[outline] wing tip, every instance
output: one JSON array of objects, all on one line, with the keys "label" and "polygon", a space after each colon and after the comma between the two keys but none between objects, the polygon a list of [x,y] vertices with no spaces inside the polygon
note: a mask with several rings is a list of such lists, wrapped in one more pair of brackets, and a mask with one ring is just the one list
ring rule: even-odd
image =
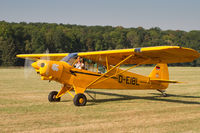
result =
[{"label": "wing tip", "polygon": [[21,58],[25,58],[25,56],[21,54],[17,54],[19,55],[16,55],[16,57]]}]

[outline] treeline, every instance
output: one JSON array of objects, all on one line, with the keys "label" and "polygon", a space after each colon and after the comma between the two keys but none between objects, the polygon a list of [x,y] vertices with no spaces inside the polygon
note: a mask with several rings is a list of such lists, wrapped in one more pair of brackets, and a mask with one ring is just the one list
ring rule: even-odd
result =
[{"label": "treeline", "polygon": [[[76,52],[87,51],[93,51],[113,49],[120,49],[142,47],[150,46],[173,45],[177,45],[192,48],[199,51],[200,49],[200,31],[192,31],[188,32],[177,30],[179,31],[168,30],[164,31],[157,27],[149,29],[145,29],[141,27],[135,28],[129,28],[106,26],[85,26],[65,24],[34,23],[27,23],[23,22],[19,23],[9,23],[4,21],[0,21],[0,66],[18,66],[23,65],[24,61],[21,59],[16,58],[16,54],[43,53],[49,48],[50,53]],[[176,65],[200,66],[200,60],[197,60],[191,63],[175,64]]]}]

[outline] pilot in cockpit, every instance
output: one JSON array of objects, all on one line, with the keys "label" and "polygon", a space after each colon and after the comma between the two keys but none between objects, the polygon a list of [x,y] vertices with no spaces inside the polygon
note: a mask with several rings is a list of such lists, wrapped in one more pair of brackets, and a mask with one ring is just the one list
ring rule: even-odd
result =
[{"label": "pilot in cockpit", "polygon": [[84,61],[83,58],[79,57],[77,59],[77,63],[75,64],[75,68],[81,69],[85,69]]}]

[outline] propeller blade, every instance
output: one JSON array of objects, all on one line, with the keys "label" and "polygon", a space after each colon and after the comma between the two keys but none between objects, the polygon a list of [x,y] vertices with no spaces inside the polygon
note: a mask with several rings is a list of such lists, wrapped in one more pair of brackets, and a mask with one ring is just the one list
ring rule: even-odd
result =
[{"label": "propeller blade", "polygon": [[34,61],[30,60],[29,58],[25,58],[24,69],[24,76],[26,80],[29,76],[29,74],[30,76],[33,71],[33,69],[31,65]]},{"label": "propeller blade", "polygon": [[[41,60],[51,61],[50,60],[49,53],[49,49],[47,48],[45,52],[46,56],[42,57]],[[47,76],[49,72],[49,67],[46,71]]]},{"label": "propeller blade", "polygon": [[41,57],[41,60],[45,60],[49,61],[50,60],[49,53],[49,49],[47,48],[45,52],[43,53],[47,56]]},{"label": "propeller blade", "polygon": [[[38,64],[35,64],[36,62],[28,58],[25,58],[24,69],[24,75],[25,79],[29,78],[29,74],[30,76],[32,72],[35,72],[34,68],[36,68],[36,66],[38,67],[41,67],[39,66],[36,65]],[[49,51],[48,49],[47,49],[44,54],[45,54],[45,56],[41,58],[40,59],[40,60],[44,60],[48,62],[49,60],[50,62]],[[46,72],[47,76],[49,72],[49,69],[47,69]],[[31,66],[34,65],[35,65],[35,66]],[[40,68],[37,68],[38,69]]]}]

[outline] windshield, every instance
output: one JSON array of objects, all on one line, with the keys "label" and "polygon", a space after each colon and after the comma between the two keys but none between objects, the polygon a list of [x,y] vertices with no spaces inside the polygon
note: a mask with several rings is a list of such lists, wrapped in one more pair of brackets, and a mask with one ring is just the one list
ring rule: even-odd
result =
[{"label": "windshield", "polygon": [[67,55],[69,56],[64,57],[61,61],[67,62],[69,65],[72,65],[75,61],[77,57],[77,53],[71,53],[69,54]]}]

